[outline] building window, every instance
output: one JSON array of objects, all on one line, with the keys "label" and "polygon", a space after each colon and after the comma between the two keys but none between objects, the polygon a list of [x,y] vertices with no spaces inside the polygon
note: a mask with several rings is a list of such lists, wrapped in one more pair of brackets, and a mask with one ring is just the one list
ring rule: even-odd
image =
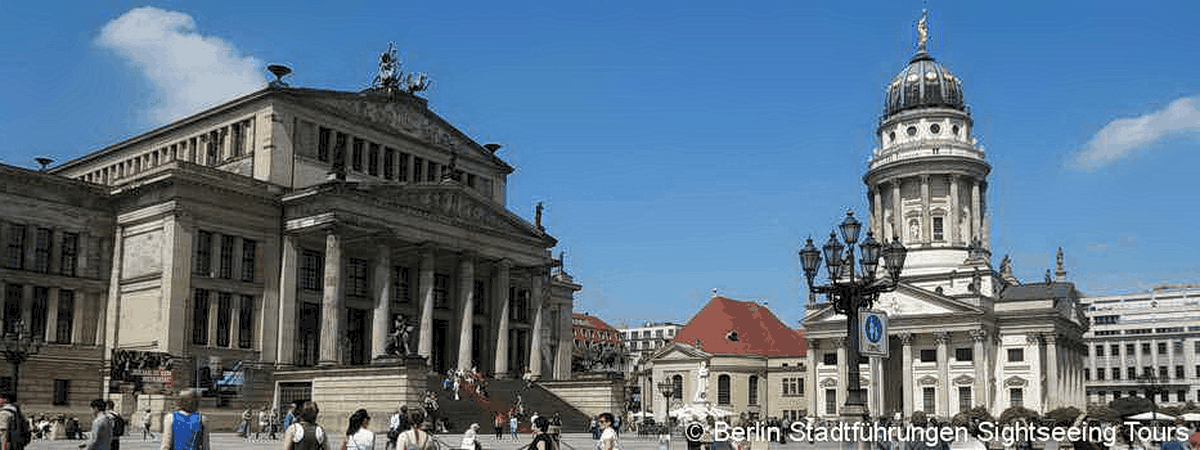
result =
[{"label": "building window", "polygon": [[78,253],[79,235],[76,233],[64,233],[61,252],[60,274],[73,277],[76,275]]},{"label": "building window", "polygon": [[72,343],[72,338],[73,322],[75,305],[74,292],[70,290],[59,290],[58,310],[56,311],[57,317],[55,335],[55,342],[60,343]]},{"label": "building window", "polygon": [[1110,345],[1110,350],[1111,356],[1119,356],[1120,354],[1120,348],[1119,344],[1114,344]]},{"label": "building window", "polygon": [[226,279],[233,279],[233,267],[235,243],[235,236],[222,235],[219,258],[219,278]]},{"label": "building window", "polygon": [[362,172],[363,167],[363,160],[364,140],[355,137],[352,142],[352,147],[351,162],[353,170]]},{"label": "building window", "polygon": [[943,217],[932,217],[933,233],[933,239],[936,241],[944,241],[944,234]]},{"label": "building window", "polygon": [[963,386],[958,388],[959,404],[959,408],[960,412],[969,411],[972,407],[972,388],[970,387]]},{"label": "building window", "polygon": [[1198,341],[1194,341],[1194,353],[1196,354],[1200,354],[1200,340],[1196,340]]},{"label": "building window", "polygon": [[317,155],[318,160],[322,162],[328,162],[330,159],[329,149],[330,151],[330,144],[331,130],[327,128],[319,128]]},{"label": "building window", "polygon": [[368,147],[367,164],[368,174],[374,176],[378,176],[380,145],[372,142]]},{"label": "building window", "polygon": [[48,315],[49,287],[34,286],[31,308],[29,330],[31,334],[35,339],[44,340],[46,335],[46,330]]},{"label": "building window", "polygon": [[57,406],[60,405],[68,405],[69,388],[70,380],[66,379],[54,379],[54,390],[52,404]]},{"label": "building window", "polygon": [[[1104,380],[1106,376],[1106,372],[1104,368],[1097,368],[1096,371],[1096,376],[1097,380]],[[1089,369],[1085,369],[1085,379],[1086,381],[1087,370]]]},{"label": "building window", "polygon": [[482,280],[475,280],[473,284],[473,313],[481,315],[486,314],[488,309],[489,299],[486,282]]},{"label": "building window", "polygon": [[1023,389],[1019,388],[1012,388],[1009,390],[1010,398],[1010,407],[1023,407]]},{"label": "building window", "polygon": [[198,345],[207,345],[208,341],[208,337],[209,291],[202,289],[196,289],[194,293],[193,305],[192,336],[192,343]]},{"label": "building window", "polygon": [[1159,366],[1158,371],[1158,378],[1164,380],[1170,379],[1169,378],[1169,374],[1168,367],[1166,366]]},{"label": "building window", "polygon": [[427,161],[426,181],[430,183],[435,183],[438,181],[438,177],[437,168],[438,164],[433,161]]},{"label": "building window", "polygon": [[1128,367],[1126,373],[1127,371],[1127,379],[1132,380],[1136,379],[1137,375],[1136,368],[1132,367]]},{"label": "building window", "polygon": [[308,290],[322,290],[322,279],[321,272],[323,268],[323,255],[319,252],[311,250],[303,250],[302,255],[300,269],[300,280],[302,288]]},{"label": "building window", "polygon": [[936,410],[935,402],[936,400],[936,393],[935,388],[931,387],[922,387],[923,409],[926,414],[934,414]]},{"label": "building window", "polygon": [[932,349],[921,349],[920,352],[920,362],[935,362],[937,358],[936,354],[936,350]]},{"label": "building window", "polygon": [[388,180],[392,180],[394,177],[394,173],[393,169],[395,165],[395,150],[391,148],[385,148],[383,155],[383,177]]},{"label": "building window", "polygon": [[1185,366],[1180,365],[1176,365],[1174,369],[1175,377],[1177,379],[1181,379],[1185,378],[1184,367]]},{"label": "building window", "polygon": [[1019,348],[1011,348],[1007,350],[1008,362],[1023,362],[1023,349]]},{"label": "building window", "polygon": [[[1086,381],[1090,381],[1091,377],[1090,376],[1090,369],[1086,368],[1083,369],[1084,380]],[[1099,369],[1098,371],[1098,375],[1100,373]]]},{"label": "building window", "polygon": [[47,228],[37,228],[35,235],[35,246],[33,270],[42,273],[48,273],[50,268],[52,237],[53,233],[51,229]]},{"label": "building window", "polygon": [[4,316],[4,331],[11,332],[15,329],[16,322],[21,316],[22,310],[21,306],[23,299],[23,285],[15,284],[7,284],[5,290],[5,295],[3,308]]},{"label": "building window", "polygon": [[14,224],[9,226],[9,232],[7,250],[6,266],[11,269],[22,269],[24,261],[24,238],[26,226]]},{"label": "building window", "polygon": [[424,178],[423,176],[424,172],[424,161],[422,158],[413,156],[413,183],[419,183],[423,182]]},{"label": "building window", "polygon": [[216,345],[220,347],[228,347],[231,341],[232,317],[233,313],[232,298],[232,294],[223,292],[218,294],[217,338],[216,339]]},{"label": "building window", "polygon": [[1149,356],[1151,351],[1151,347],[1150,343],[1142,343],[1141,346],[1141,350],[1143,355]]},{"label": "building window", "polygon": [[199,231],[197,235],[194,266],[194,273],[203,276],[209,276],[211,273],[211,256],[213,236],[211,232],[205,231]]},{"label": "building window", "polygon": [[1156,346],[1157,354],[1160,355],[1166,355],[1167,353],[1167,344],[1164,342],[1159,342]]},{"label": "building window", "polygon": [[396,178],[398,182],[408,182],[408,166],[409,154],[401,152],[398,153],[397,166],[397,174]]},{"label": "building window", "polygon": [[1094,355],[1092,356],[1101,357],[1105,356],[1104,347],[1103,345],[1095,345],[1094,351]]},{"label": "building window", "polygon": [[825,389],[825,410],[826,414],[836,414],[836,405],[837,401],[836,396],[836,389]]},{"label": "building window", "polygon": [[823,355],[823,363],[826,365],[837,365],[837,353],[830,352]]},{"label": "building window", "polygon": [[1111,376],[1113,380],[1119,380],[1121,379],[1121,375],[1120,368],[1114,367],[1115,368],[1111,368]]},{"label": "building window", "polygon": [[347,134],[338,131],[335,135],[331,166],[337,170],[344,172],[346,165],[346,146]]},{"label": "building window", "polygon": [[433,290],[434,300],[434,308],[449,309],[449,276],[444,274],[434,274],[434,286]]},{"label": "building window", "polygon": [[683,397],[683,380],[681,375],[672,375],[673,393],[673,398],[680,401]]},{"label": "building window", "polygon": [[256,279],[256,246],[256,241],[248,239],[243,239],[242,254],[242,269],[241,280],[248,282],[254,282]]},{"label": "building window", "polygon": [[1186,391],[1184,390],[1178,390],[1176,394],[1177,394],[1176,398],[1177,402],[1186,402]]},{"label": "building window", "polygon": [[368,263],[366,260],[357,258],[350,258],[348,264],[348,277],[347,295],[354,297],[368,297],[368,292],[369,288],[368,281]]},{"label": "building window", "polygon": [[749,377],[748,392],[748,405],[758,405],[758,388],[759,378],[753,375]]},{"label": "building window", "polygon": [[254,325],[253,327],[254,311],[254,297],[250,295],[242,295],[239,313],[238,342],[238,347],[248,349],[252,347]]},{"label": "building window", "polygon": [[969,362],[973,360],[973,348],[955,348],[955,359],[960,362]]},{"label": "building window", "polygon": [[402,303],[409,303],[411,300],[411,296],[409,280],[409,267],[394,266],[392,276],[393,290],[393,300]]},{"label": "building window", "polygon": [[1195,366],[1195,374],[1196,378],[1200,378],[1200,365],[1196,365],[1198,366]]}]

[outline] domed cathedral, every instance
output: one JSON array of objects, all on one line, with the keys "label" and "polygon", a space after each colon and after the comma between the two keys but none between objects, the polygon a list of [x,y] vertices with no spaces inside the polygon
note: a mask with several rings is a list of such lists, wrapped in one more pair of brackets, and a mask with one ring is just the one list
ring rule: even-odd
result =
[{"label": "domed cathedral", "polygon": [[[1011,259],[1005,255],[999,271],[992,269],[987,195],[990,167],[983,149],[973,135],[973,115],[965,100],[962,80],[927,51],[928,17],[925,13],[918,23],[919,44],[916,53],[886,86],[884,112],[876,132],[879,144],[872,154],[863,179],[868,189],[869,231],[882,241],[899,240],[909,251],[896,291],[880,294],[873,307],[889,316],[889,357],[863,359],[861,384],[866,391],[871,416],[909,417],[916,411],[944,418],[981,405],[997,416],[1010,407],[1021,406],[1043,413],[1064,406],[1084,407],[1082,334],[1087,328],[1073,284],[1067,282],[1060,255],[1056,278],[1037,283],[1023,283],[1011,275]],[[827,417],[837,416],[846,398],[846,353],[845,319],[828,304],[809,302],[804,323],[808,340],[809,378],[809,413]]]}]

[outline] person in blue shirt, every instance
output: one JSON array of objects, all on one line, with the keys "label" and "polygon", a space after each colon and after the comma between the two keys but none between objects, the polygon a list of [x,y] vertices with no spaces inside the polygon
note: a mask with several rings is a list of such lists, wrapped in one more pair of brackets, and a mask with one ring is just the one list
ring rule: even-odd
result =
[{"label": "person in blue shirt", "polygon": [[199,391],[192,389],[186,389],[180,392],[179,405],[179,410],[164,418],[161,438],[160,450],[210,450],[208,429],[206,420],[198,411],[200,396]]}]

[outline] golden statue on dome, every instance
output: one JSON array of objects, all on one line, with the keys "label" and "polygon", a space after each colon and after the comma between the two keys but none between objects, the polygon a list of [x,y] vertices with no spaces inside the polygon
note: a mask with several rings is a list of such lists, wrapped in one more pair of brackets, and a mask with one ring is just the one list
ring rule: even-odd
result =
[{"label": "golden statue on dome", "polygon": [[917,29],[919,37],[918,47],[919,51],[926,51],[926,44],[928,40],[928,30],[927,21],[928,17],[927,10],[923,8],[922,12],[922,16],[917,25]]}]

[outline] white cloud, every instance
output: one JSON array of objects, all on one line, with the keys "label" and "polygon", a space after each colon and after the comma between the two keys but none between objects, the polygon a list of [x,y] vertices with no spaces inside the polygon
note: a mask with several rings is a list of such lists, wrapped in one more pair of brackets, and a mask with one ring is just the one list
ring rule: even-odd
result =
[{"label": "white cloud", "polygon": [[141,7],[129,11],[104,25],[95,41],[99,46],[113,50],[144,76],[156,90],[157,99],[147,114],[155,121],[165,122],[182,117],[231,98],[263,88],[267,80],[261,62],[255,58],[243,55],[230,43],[220,38],[198,34],[194,19],[187,14],[150,7]]},{"label": "white cloud", "polygon": [[1139,117],[1118,119],[1111,122],[1095,134],[1084,149],[1076,154],[1070,163],[1077,169],[1088,171],[1093,171],[1129,155],[1133,152],[1171,135],[1192,130],[1200,130],[1200,112],[1196,109],[1200,101],[1200,97],[1182,98],[1173,102],[1165,108]]}]

